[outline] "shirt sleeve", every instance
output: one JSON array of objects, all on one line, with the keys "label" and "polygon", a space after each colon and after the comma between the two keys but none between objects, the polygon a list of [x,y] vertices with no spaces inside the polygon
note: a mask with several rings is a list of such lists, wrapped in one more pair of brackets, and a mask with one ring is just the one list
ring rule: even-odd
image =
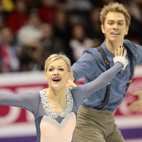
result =
[{"label": "shirt sleeve", "polygon": [[137,64],[142,64],[142,46],[135,44],[137,47]]},{"label": "shirt sleeve", "polygon": [[39,102],[39,95],[38,93],[26,92],[28,93],[14,94],[4,94],[0,93],[0,105],[12,106],[17,107],[23,108],[35,114],[37,113],[37,110]]},{"label": "shirt sleeve", "polygon": [[72,65],[72,71],[74,75],[75,79],[75,81],[79,79],[84,77],[85,75],[90,74],[90,75],[93,74],[94,76],[95,71],[97,68],[97,64],[92,54],[91,53],[86,51],[87,52],[84,52],[80,59]]},{"label": "shirt sleeve", "polygon": [[100,89],[101,89],[107,85],[114,77],[123,67],[122,63],[118,62],[115,65],[108,70],[104,72],[97,78],[95,80],[84,85],[80,85],[76,87],[72,90],[74,98],[78,107],[79,107],[83,100],[85,99],[92,94]]}]

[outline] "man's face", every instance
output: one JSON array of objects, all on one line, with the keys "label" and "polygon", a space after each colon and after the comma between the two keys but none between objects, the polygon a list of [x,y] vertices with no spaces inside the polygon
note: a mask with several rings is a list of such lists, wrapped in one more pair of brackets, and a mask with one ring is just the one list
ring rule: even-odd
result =
[{"label": "man's face", "polygon": [[114,12],[109,12],[106,16],[106,18],[104,24],[105,25],[101,25],[102,32],[104,33],[107,41],[110,42],[123,42],[125,34],[126,36],[128,32],[128,26],[126,26],[126,21],[124,15],[122,13]]}]

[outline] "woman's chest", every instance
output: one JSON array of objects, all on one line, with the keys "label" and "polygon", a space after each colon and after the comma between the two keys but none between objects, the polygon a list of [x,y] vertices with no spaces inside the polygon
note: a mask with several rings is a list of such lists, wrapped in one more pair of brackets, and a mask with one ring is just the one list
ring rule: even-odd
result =
[{"label": "woman's chest", "polygon": [[76,125],[76,117],[74,112],[71,112],[71,113],[67,115],[63,118],[57,117],[59,118],[52,118],[54,117],[44,115],[41,119],[39,127],[40,125],[41,142],[50,141],[48,142],[53,141],[51,142],[55,141],[60,142],[60,141],[65,142],[69,142],[71,141],[73,132]]}]

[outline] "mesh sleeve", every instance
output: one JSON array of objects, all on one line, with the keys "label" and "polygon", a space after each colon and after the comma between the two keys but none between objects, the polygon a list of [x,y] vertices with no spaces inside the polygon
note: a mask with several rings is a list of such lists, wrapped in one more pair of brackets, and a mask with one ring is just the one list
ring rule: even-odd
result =
[{"label": "mesh sleeve", "polygon": [[33,113],[34,114],[38,113],[37,112],[38,105],[39,101],[39,95],[38,93],[26,92],[28,93],[14,94],[4,94],[0,93],[0,105],[12,106],[17,107],[23,108]]}]

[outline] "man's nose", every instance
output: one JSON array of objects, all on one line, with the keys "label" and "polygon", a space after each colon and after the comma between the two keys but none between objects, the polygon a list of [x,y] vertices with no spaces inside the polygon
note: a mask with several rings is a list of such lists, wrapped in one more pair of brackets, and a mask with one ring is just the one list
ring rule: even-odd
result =
[{"label": "man's nose", "polygon": [[117,29],[118,28],[118,24],[116,22],[113,26],[114,29]]}]

